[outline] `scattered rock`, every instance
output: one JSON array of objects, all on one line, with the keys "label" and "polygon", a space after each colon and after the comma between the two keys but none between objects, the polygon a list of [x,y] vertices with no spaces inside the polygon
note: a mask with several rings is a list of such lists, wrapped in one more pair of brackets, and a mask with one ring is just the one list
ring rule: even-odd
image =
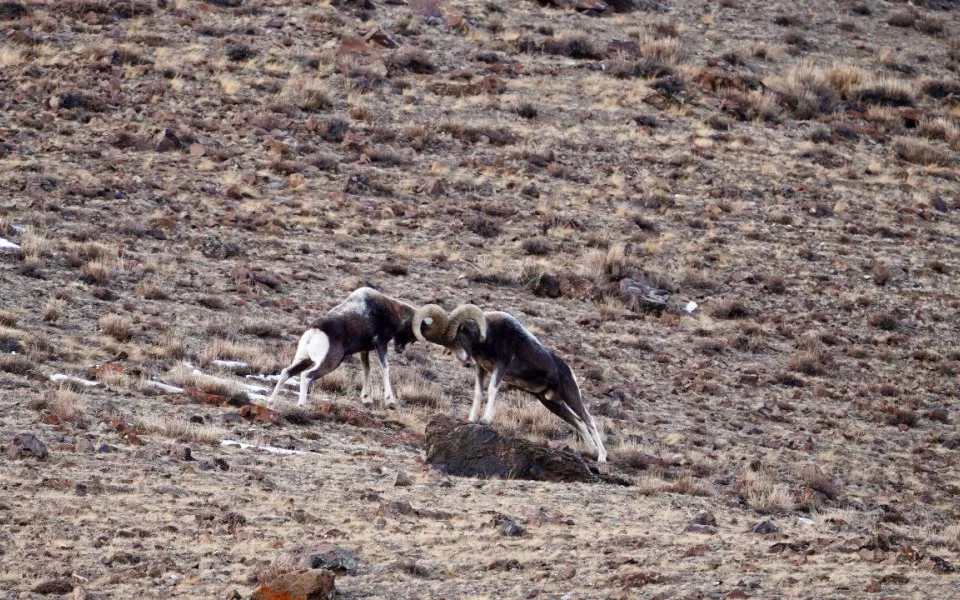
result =
[{"label": "scattered rock", "polygon": [[716,519],[713,513],[708,511],[704,511],[697,515],[693,521],[694,524],[716,527],[717,523]]},{"label": "scattered rock", "polygon": [[634,310],[643,310],[657,312],[662,312],[665,308],[672,294],[669,291],[655,288],[647,283],[628,278],[625,278],[620,281],[620,293],[623,300],[627,306]]},{"label": "scattered rock", "polygon": [[412,485],[412,481],[408,474],[402,469],[398,469],[394,483],[394,486],[399,487],[408,487]]},{"label": "scattered rock", "polygon": [[284,555],[278,561],[281,565],[290,566],[295,569],[307,570],[314,569],[323,569],[338,573],[356,574],[358,566],[358,559],[355,554],[336,545],[327,542]]},{"label": "scattered rock", "polygon": [[95,451],[95,446],[93,442],[89,439],[85,437],[81,437],[76,440],[75,445],[75,451],[78,453],[90,453]]},{"label": "scattered rock", "polygon": [[687,526],[684,530],[685,532],[706,534],[708,535],[712,535],[716,533],[716,528],[712,526],[701,524],[694,523]]},{"label": "scattered rock", "polygon": [[723,597],[728,600],[739,599],[739,600],[752,598],[743,590],[738,588],[731,591]]},{"label": "scattered rock", "polygon": [[253,593],[250,600],[332,600],[335,596],[335,577],[332,572],[324,570],[288,573],[275,577],[264,583]]},{"label": "scattered rock", "polygon": [[192,452],[189,446],[175,446],[169,450],[169,455],[178,460],[183,461],[191,461],[195,460],[192,456]]},{"label": "scattered rock", "polygon": [[184,148],[184,144],[173,132],[168,129],[162,129],[154,139],[154,150],[159,153],[181,150]]},{"label": "scattered rock", "polygon": [[770,521],[761,521],[755,525],[752,529],[753,533],[764,535],[778,533],[779,529]]},{"label": "scattered rock", "polygon": [[240,414],[243,418],[270,424],[278,424],[280,421],[280,416],[278,412],[272,409],[262,406],[254,404],[249,404],[241,408]]},{"label": "scattered rock", "polygon": [[65,578],[63,579],[59,579],[46,581],[39,584],[33,589],[34,593],[45,595],[62,595],[67,594],[73,591],[75,586],[70,579]]},{"label": "scattered rock", "polygon": [[427,462],[446,474],[466,477],[524,479],[543,481],[562,481],[597,482],[598,478],[594,475],[580,457],[572,452],[547,448],[522,439],[502,437],[495,429],[487,425],[473,423],[463,424],[445,415],[437,415],[426,426]]},{"label": "scattered rock", "polygon": [[500,534],[507,537],[520,537],[524,535],[525,531],[516,521],[514,518],[506,515],[498,514],[492,519],[491,524],[499,529]]},{"label": "scattered rock", "polygon": [[12,445],[7,450],[7,455],[10,460],[18,460],[29,457],[33,457],[41,460],[46,458],[48,454],[47,446],[34,435],[29,433],[21,433],[13,437]]},{"label": "scattered rock", "polygon": [[397,48],[400,44],[395,38],[386,32],[381,27],[376,26],[363,37],[366,42],[375,44],[384,48]]}]

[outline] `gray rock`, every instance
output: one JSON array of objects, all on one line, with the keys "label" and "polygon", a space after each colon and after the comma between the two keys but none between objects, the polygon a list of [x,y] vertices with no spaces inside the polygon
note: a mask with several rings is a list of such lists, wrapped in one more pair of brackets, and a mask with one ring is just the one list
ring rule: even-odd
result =
[{"label": "gray rock", "polygon": [[47,446],[34,435],[29,433],[22,433],[14,436],[12,444],[7,451],[8,458],[15,460],[32,457],[42,460],[46,458],[48,454]]}]

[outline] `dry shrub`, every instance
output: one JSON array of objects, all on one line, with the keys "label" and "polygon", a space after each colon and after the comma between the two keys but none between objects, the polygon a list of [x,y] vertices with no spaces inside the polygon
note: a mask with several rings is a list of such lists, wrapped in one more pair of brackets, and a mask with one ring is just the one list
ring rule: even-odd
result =
[{"label": "dry shrub", "polygon": [[744,302],[738,299],[727,299],[719,302],[711,311],[711,315],[720,319],[743,319],[749,317],[751,312]]},{"label": "dry shrub", "polygon": [[918,19],[915,24],[916,29],[928,35],[936,36],[940,36],[944,34],[946,30],[946,25],[944,20],[940,18],[931,16],[925,16]]},{"label": "dry shrub", "polygon": [[812,464],[806,464],[800,470],[800,478],[806,486],[822,494],[831,500],[835,500],[839,497],[840,491],[839,487],[835,481],[827,474],[818,467]]},{"label": "dry shrub", "polygon": [[548,39],[544,44],[544,51],[549,54],[556,55],[560,55],[575,59],[584,60],[598,60],[603,58],[606,54],[606,48],[601,45],[596,43],[588,37],[584,35],[577,34],[575,35],[567,35],[555,38]]},{"label": "dry shrub", "polygon": [[26,232],[22,237],[20,243],[21,248],[17,251],[19,257],[25,265],[35,267],[39,265],[42,258],[49,255],[52,251],[54,244],[41,233],[37,233],[31,230]]},{"label": "dry shrub", "polygon": [[590,250],[579,264],[582,275],[598,282],[609,282],[618,281],[624,278],[633,276],[642,268],[640,262],[634,257],[627,255],[624,244],[614,244],[605,251],[601,250]]},{"label": "dry shrub", "polygon": [[223,396],[242,401],[248,400],[246,392],[240,384],[234,381],[196,373],[187,364],[179,364],[165,375],[164,381],[172,385],[187,388],[195,388],[204,392]]},{"label": "dry shrub", "polygon": [[777,122],[780,118],[781,111],[780,104],[780,95],[767,90],[755,90],[748,92],[736,90],[726,90],[723,95],[723,101],[720,109],[742,121],[751,121],[760,120],[770,122]]},{"label": "dry shrub", "polygon": [[310,77],[292,77],[284,88],[283,95],[291,103],[304,112],[317,112],[329,110],[333,107],[333,103],[328,94],[323,80]]},{"label": "dry shrub", "polygon": [[868,321],[871,326],[887,331],[893,331],[899,327],[899,321],[896,316],[889,312],[885,311],[877,311],[872,313],[868,317]]},{"label": "dry shrub", "polygon": [[768,87],[774,91],[778,96],[782,105],[786,107],[795,118],[802,119],[811,119],[823,114],[832,112],[839,106],[842,99],[840,93],[830,80],[827,71],[810,61],[802,61],[797,65],[791,68],[785,75],[771,79],[768,83]]},{"label": "dry shrub", "polygon": [[419,74],[430,74],[436,72],[436,67],[424,50],[410,46],[405,46],[391,54],[386,60],[386,64],[390,67],[407,71]]},{"label": "dry shrub", "polygon": [[12,354],[8,355],[0,355],[0,372],[3,372],[18,375],[27,375],[36,369],[34,363],[26,357],[18,354]]},{"label": "dry shrub", "polygon": [[942,140],[951,143],[954,147],[960,140],[960,127],[952,121],[943,117],[934,119],[925,118],[921,120],[917,128],[917,134],[922,137],[935,140]]},{"label": "dry shrub", "polygon": [[904,9],[891,12],[886,19],[887,24],[897,27],[902,27],[906,28],[915,26],[917,18],[916,11],[912,9]]},{"label": "dry shrub", "polygon": [[133,336],[133,327],[130,321],[120,315],[114,314],[107,314],[100,318],[99,325],[101,331],[117,340],[122,342],[130,340]]},{"label": "dry shrub", "polygon": [[912,138],[900,137],[895,140],[894,145],[894,150],[898,158],[907,162],[920,165],[927,166],[933,165],[938,166],[948,166],[952,164],[953,158],[951,154],[945,151],[933,146],[926,142]]},{"label": "dry shrub", "polygon": [[676,37],[668,37],[659,39],[651,37],[646,37],[641,42],[641,55],[646,59],[670,67],[678,66],[686,60],[687,53],[683,46],[682,42]]},{"label": "dry shrub", "polygon": [[[355,373],[352,372],[341,366],[341,367],[326,375],[317,381],[315,387],[323,392],[327,392],[339,395],[343,395],[349,392],[355,392],[360,386]],[[371,387],[374,382],[371,381]]]},{"label": "dry shrub", "polygon": [[241,333],[251,335],[262,338],[282,338],[283,334],[283,327],[279,324],[261,320],[249,322],[244,322],[240,328]]},{"label": "dry shrub", "polygon": [[163,289],[155,283],[151,282],[140,282],[137,286],[137,291],[142,298],[149,300],[165,300],[169,299],[169,294]]},{"label": "dry shrub", "polygon": [[775,483],[766,473],[747,470],[741,475],[741,488],[740,495],[752,509],[762,514],[784,514],[792,512],[795,507],[794,497],[785,485]]},{"label": "dry shrub", "polygon": [[224,432],[221,428],[198,425],[181,418],[166,416],[149,416],[135,419],[135,426],[139,432],[149,435],[158,435],[174,439],[181,442],[190,443],[198,443],[214,445],[218,445],[223,438]]},{"label": "dry shrub", "polygon": [[850,97],[855,101],[866,104],[874,104],[886,106],[914,106],[916,93],[914,87],[908,82],[884,76],[872,76],[850,87]]},{"label": "dry shrub", "polygon": [[63,300],[55,298],[50,298],[46,304],[43,311],[42,316],[43,321],[49,323],[56,323],[62,315],[67,305],[67,303]]},{"label": "dry shrub", "polygon": [[0,326],[10,328],[15,327],[18,321],[18,317],[13,313],[9,311],[4,310],[0,310]]},{"label": "dry shrub", "polygon": [[51,412],[58,417],[61,421],[73,423],[81,423],[84,419],[86,408],[86,404],[80,396],[72,390],[66,387],[61,387],[53,394],[49,404]]},{"label": "dry shrub", "polygon": [[828,355],[820,348],[816,348],[812,350],[800,353],[792,357],[789,363],[789,368],[793,371],[801,373],[810,376],[824,375],[829,361]]},{"label": "dry shrub", "polygon": [[697,481],[692,474],[684,473],[664,487],[662,491],[679,494],[705,497],[713,495],[709,487]]}]

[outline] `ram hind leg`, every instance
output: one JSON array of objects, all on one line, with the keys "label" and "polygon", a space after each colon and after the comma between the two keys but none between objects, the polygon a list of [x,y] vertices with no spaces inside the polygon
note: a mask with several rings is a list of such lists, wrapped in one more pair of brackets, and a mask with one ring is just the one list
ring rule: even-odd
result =
[{"label": "ram hind leg", "polygon": [[579,437],[588,447],[588,452],[596,456],[599,463],[602,456],[605,461],[605,453],[602,449],[602,446],[597,446],[596,438],[593,437],[588,426],[570,407],[567,403],[559,399],[557,393],[553,390],[548,390],[539,396],[539,398],[546,408],[573,427]]},{"label": "ram hind leg", "polygon": [[308,345],[308,351],[314,366],[302,373],[300,384],[300,393],[298,405],[302,407],[307,405],[310,384],[336,369],[341,364],[344,357],[342,349],[339,345],[332,349],[328,336],[324,333],[320,332]]},{"label": "ram hind leg", "polygon": [[298,343],[297,351],[293,360],[289,366],[283,369],[279,375],[279,378],[268,400],[268,406],[272,408],[275,406],[277,396],[285,383],[289,378],[300,374],[313,365],[308,352],[308,346],[311,339],[318,333],[317,330],[310,329],[304,333]]}]

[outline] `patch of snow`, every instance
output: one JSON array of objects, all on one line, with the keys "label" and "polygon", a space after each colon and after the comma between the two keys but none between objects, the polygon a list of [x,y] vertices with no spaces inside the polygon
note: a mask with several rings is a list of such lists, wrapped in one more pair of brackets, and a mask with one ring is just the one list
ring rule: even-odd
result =
[{"label": "patch of snow", "polygon": [[268,446],[262,446],[254,445],[232,440],[225,439],[221,441],[221,446],[226,447],[237,447],[242,450],[245,449],[251,449],[262,450],[270,453],[284,455],[303,455],[318,454],[314,452],[310,452],[286,449],[267,445]]},{"label": "patch of snow", "polygon": [[811,519],[804,517],[798,517],[798,522],[804,525],[814,525],[814,521]]},{"label": "patch of snow", "polygon": [[212,363],[218,366],[229,368],[240,368],[249,366],[249,363],[241,361],[225,360],[221,360],[213,360]]},{"label": "patch of snow", "polygon": [[170,393],[183,393],[185,390],[181,388],[163,383],[158,381],[148,381],[144,384],[149,385]]},{"label": "patch of snow", "polygon": [[684,308],[684,311],[688,313],[692,313],[697,310],[698,306],[697,302],[692,301],[688,301]]},{"label": "patch of snow", "polygon": [[0,249],[19,249],[20,246],[4,238],[0,238]]},{"label": "patch of snow", "polygon": [[[274,382],[279,380],[280,374],[274,375],[246,375],[246,378],[268,382]],[[292,376],[285,383],[286,386],[295,387],[299,386],[299,376]]]},{"label": "patch of snow", "polygon": [[91,381],[76,377],[57,373],[59,374],[52,374],[49,379],[56,382],[61,381],[69,381],[81,384],[88,387],[92,387],[100,385],[98,381]]},{"label": "patch of snow", "polygon": [[238,383],[248,394],[252,392],[255,394],[270,391],[262,387],[246,384],[233,380],[221,378],[206,374],[195,367],[192,373],[198,376],[203,376],[218,381],[228,383]]},{"label": "patch of snow", "polygon": [[27,230],[26,226],[18,225],[14,224],[11,226],[14,231],[18,233],[23,233]]}]

